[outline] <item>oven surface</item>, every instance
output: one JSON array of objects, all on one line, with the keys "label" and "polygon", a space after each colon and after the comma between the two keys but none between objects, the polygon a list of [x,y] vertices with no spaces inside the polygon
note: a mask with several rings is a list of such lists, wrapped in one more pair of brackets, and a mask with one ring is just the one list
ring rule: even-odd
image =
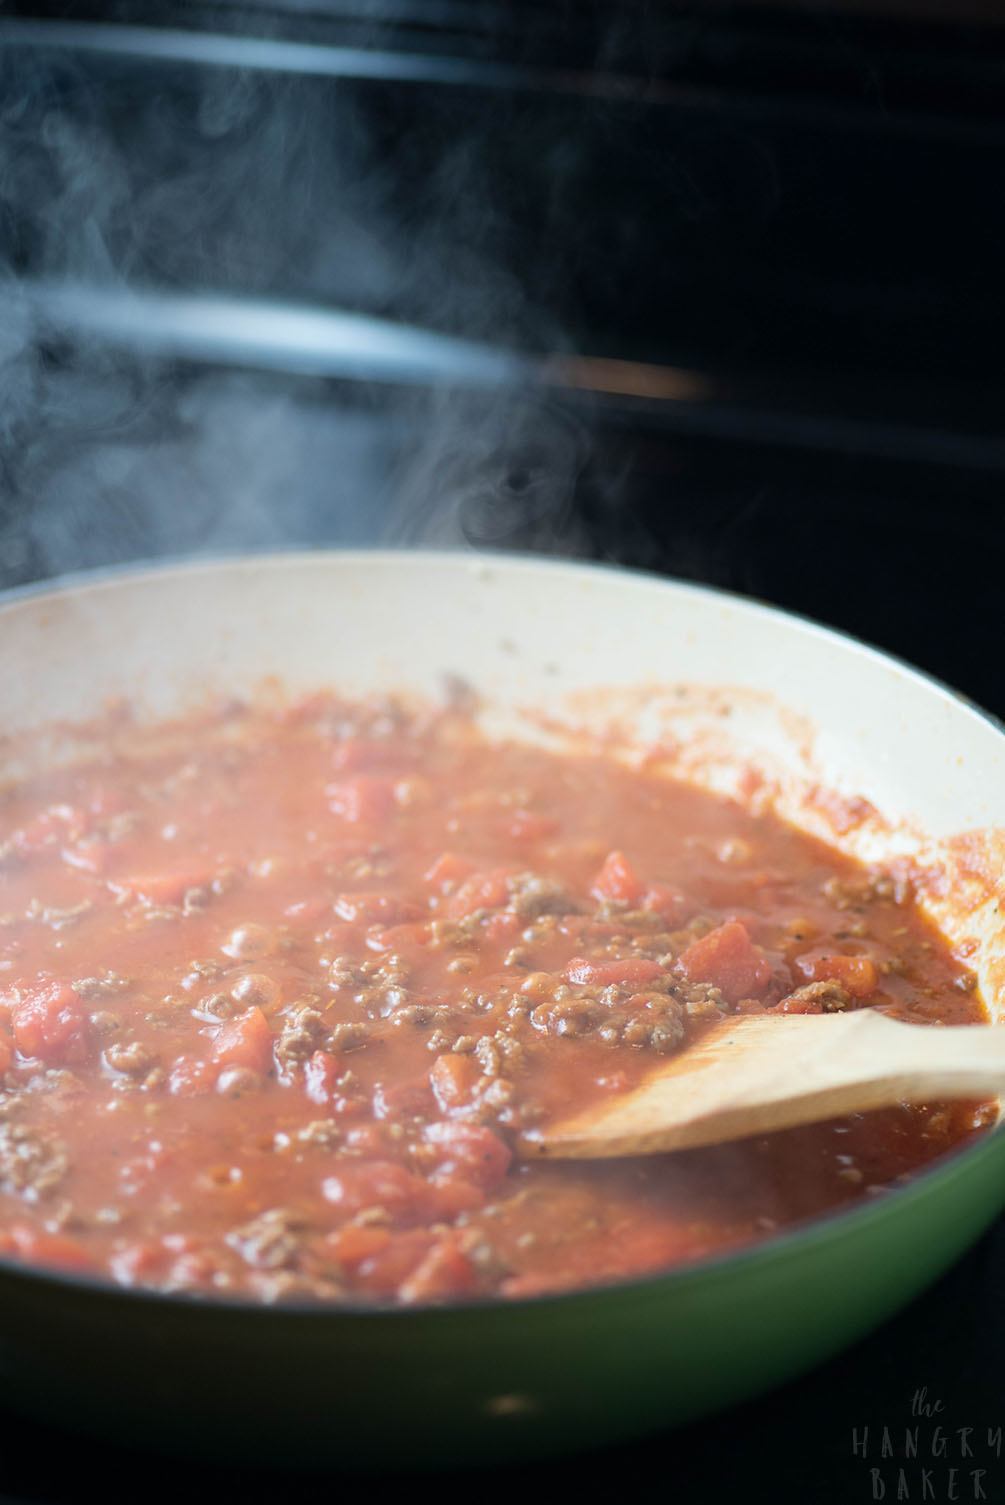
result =
[{"label": "oven surface", "polygon": [[[330,545],[408,545],[526,551],[623,563],[750,594],[853,633],[909,660],[1005,717],[999,600],[1004,480],[1005,25],[998,5],[927,0],[792,5],[382,0],[11,4],[0,19],[0,588],[141,559]],[[727,1415],[632,1448],[453,1487],[545,1491],[643,1477],[688,1499],[734,1500],[758,1478],[778,1501],[847,1502],[896,1495],[898,1466],[921,1499],[920,1465],[901,1459],[904,1428],[943,1425],[951,1441],[933,1465],[941,1498],[1005,1491],[1005,1465],[994,1450],[1005,1228],[1000,1224],[943,1282],[883,1330],[807,1380]],[[249,1475],[102,1448],[4,1417],[0,1498],[63,1505],[100,1483],[109,1497],[150,1499],[275,1498],[292,1476]],[[978,1458],[962,1454],[958,1428],[973,1428]],[[897,1452],[878,1456],[885,1426]]]}]

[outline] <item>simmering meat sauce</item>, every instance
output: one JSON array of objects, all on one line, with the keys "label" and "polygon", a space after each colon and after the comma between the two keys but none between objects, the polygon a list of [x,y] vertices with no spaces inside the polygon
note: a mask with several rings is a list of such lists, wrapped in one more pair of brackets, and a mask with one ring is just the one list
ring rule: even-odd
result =
[{"label": "simmering meat sauce", "polygon": [[122,1285],[254,1299],[410,1303],[539,1293],[650,1272],[767,1236],[784,1226],[879,1193],[981,1130],[991,1112],[975,1104],[900,1108],[675,1156],[597,1165],[521,1163],[511,1153],[517,1132],[600,1095],[622,1091],[726,1013],[876,1008],[925,1024],[984,1021],[974,982],[915,908],[906,883],[892,874],[860,867],[776,819],[601,755],[561,755],[523,745],[486,745],[458,713],[347,704],[323,693],[277,710],[236,704],[136,735],[83,764],[41,774],[7,791],[0,808],[0,1254],[109,1276]]}]

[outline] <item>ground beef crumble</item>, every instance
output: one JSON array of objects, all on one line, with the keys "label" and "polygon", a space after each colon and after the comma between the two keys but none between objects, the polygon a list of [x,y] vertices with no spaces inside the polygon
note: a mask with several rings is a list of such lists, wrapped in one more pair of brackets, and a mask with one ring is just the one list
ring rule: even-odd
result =
[{"label": "ground beef crumble", "polygon": [[35,1201],[47,1196],[63,1181],[70,1164],[65,1145],[55,1136],[16,1122],[0,1122],[0,1187]]}]

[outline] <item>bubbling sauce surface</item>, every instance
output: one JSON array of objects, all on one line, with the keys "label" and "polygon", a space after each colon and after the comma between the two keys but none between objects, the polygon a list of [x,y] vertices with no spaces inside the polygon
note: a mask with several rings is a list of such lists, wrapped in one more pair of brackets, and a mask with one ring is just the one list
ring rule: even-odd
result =
[{"label": "bubbling sauce surface", "polygon": [[628,1086],[729,1012],[878,1008],[920,1024],[987,1022],[973,980],[918,910],[902,878],[856,864],[777,819],[602,755],[567,756],[520,744],[486,744],[458,712],[346,703],[325,692],[276,710],[238,704],[151,729],[76,766],[41,774],[6,791],[0,810],[0,1253],[106,1276],[120,1284],[228,1298],[410,1304],[537,1294],[649,1273],[734,1247],[890,1188],[991,1123],[991,1109],[974,1103],[897,1108],[674,1156],[593,1165],[518,1163],[510,1149],[519,1130]]}]

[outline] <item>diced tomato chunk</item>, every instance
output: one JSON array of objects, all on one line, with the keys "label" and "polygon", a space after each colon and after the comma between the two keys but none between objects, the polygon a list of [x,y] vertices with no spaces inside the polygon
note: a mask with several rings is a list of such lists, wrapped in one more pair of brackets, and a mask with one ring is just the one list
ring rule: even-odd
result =
[{"label": "diced tomato chunk", "polygon": [[150,1279],[164,1262],[165,1252],[162,1244],[151,1242],[136,1242],[116,1251],[109,1257],[109,1266],[114,1277],[119,1284],[129,1287],[139,1284],[145,1279]]},{"label": "diced tomato chunk", "polygon": [[451,1232],[431,1248],[422,1261],[401,1284],[398,1293],[400,1300],[406,1304],[414,1304],[469,1293],[477,1286],[477,1273],[473,1264],[460,1246],[458,1235]]},{"label": "diced tomato chunk", "polygon": [[422,912],[417,906],[391,895],[375,892],[360,892],[339,895],[334,902],[334,911],[342,919],[348,922],[393,926],[399,923],[419,921]]},{"label": "diced tomato chunk", "polygon": [[388,778],[365,775],[360,775],[344,782],[327,786],[326,791],[330,810],[351,822],[376,822],[387,818],[393,811],[396,805],[393,782]]},{"label": "diced tomato chunk", "polygon": [[336,1079],[342,1070],[336,1057],[327,1052],[316,1051],[305,1064],[304,1071],[306,1094],[311,1101],[321,1106],[327,1106],[331,1101],[334,1094]]},{"label": "diced tomato chunk", "polygon": [[854,997],[863,998],[875,991],[879,983],[879,974],[875,963],[871,957],[864,955],[847,955],[838,953],[822,954],[811,953],[796,958],[794,965],[804,978],[810,981],[835,981]]},{"label": "diced tomato chunk", "polygon": [[504,876],[497,873],[476,873],[465,880],[450,898],[447,911],[451,917],[462,918],[480,909],[500,908],[506,904],[509,897],[509,890]]},{"label": "diced tomato chunk", "polygon": [[709,983],[719,988],[727,1001],[734,1004],[747,997],[756,996],[764,991],[772,975],[771,965],[755,948],[745,927],[737,921],[729,921],[690,945],[677,959],[677,967],[688,981]]},{"label": "diced tomato chunk", "polygon": [[163,1235],[161,1242],[163,1249],[172,1254],[187,1254],[199,1252],[202,1245],[202,1240],[192,1234],[178,1232]]},{"label": "diced tomato chunk", "polygon": [[646,911],[659,914],[670,926],[682,923],[692,906],[681,891],[666,883],[655,883],[647,886],[641,896],[640,907]]},{"label": "diced tomato chunk", "polygon": [[557,917],[557,934],[577,945],[595,945],[612,939],[618,932],[617,926],[605,921],[599,921],[583,915],[565,915]]},{"label": "diced tomato chunk", "polygon": [[79,996],[69,983],[51,982],[27,993],[13,1009],[12,1020],[15,1042],[21,1055],[42,1060],[48,1065],[86,1063],[91,1054],[89,1019]]},{"label": "diced tomato chunk", "polygon": [[212,880],[212,874],[205,871],[187,871],[180,873],[163,873],[109,880],[109,887],[115,892],[129,895],[151,905],[179,906],[190,888],[205,888]]},{"label": "diced tomato chunk", "polygon": [[346,1096],[341,1094],[332,1098],[330,1108],[332,1114],[347,1120],[358,1118],[369,1112],[370,1104],[361,1096]]},{"label": "diced tomato chunk", "polygon": [[458,1174],[438,1174],[432,1178],[428,1185],[429,1212],[431,1219],[452,1219],[462,1212],[472,1211],[484,1205],[486,1198],[486,1190]]},{"label": "diced tomato chunk", "polygon": [[482,934],[485,941],[492,945],[503,945],[513,940],[524,924],[518,915],[509,909],[499,909],[488,915],[482,924]]},{"label": "diced tomato chunk", "polygon": [[273,1062],[273,1037],[268,1021],[260,1008],[253,1006],[221,1027],[213,1041],[211,1052],[214,1060],[223,1065],[244,1067],[265,1075],[271,1070]]},{"label": "diced tomato chunk", "polygon": [[430,1084],[441,1111],[447,1112],[470,1100],[473,1089],[480,1076],[480,1068],[473,1056],[453,1053],[443,1053],[436,1061],[430,1072]]},{"label": "diced tomato chunk", "polygon": [[656,961],[640,958],[606,962],[574,957],[565,968],[565,976],[569,982],[606,987],[621,984],[644,984],[653,981],[662,975],[663,969]]},{"label": "diced tomato chunk", "polygon": [[168,1272],[169,1280],[175,1287],[186,1290],[198,1290],[210,1285],[217,1270],[217,1264],[208,1250],[202,1250],[182,1255],[173,1261]]},{"label": "diced tomato chunk", "polygon": [[326,1200],[334,1204],[348,1217],[374,1207],[384,1208],[394,1216],[425,1216],[426,1182],[395,1162],[377,1160],[340,1166],[338,1172],[326,1178],[321,1185]]},{"label": "diced tomato chunk", "polygon": [[363,1156],[378,1160],[392,1152],[394,1141],[389,1124],[383,1121],[367,1121],[350,1128],[345,1135],[345,1144],[348,1149],[360,1152]]},{"label": "diced tomato chunk", "polygon": [[823,1014],[823,1006],[820,1000],[814,999],[801,998],[797,995],[793,995],[782,1000],[768,1012],[784,1014]]},{"label": "diced tomato chunk", "polygon": [[176,1062],[169,1076],[169,1089],[172,1095],[182,1097],[205,1095],[214,1089],[219,1070],[219,1064],[200,1057],[182,1056]]},{"label": "diced tomato chunk", "polygon": [[94,1261],[80,1244],[65,1235],[38,1231],[18,1225],[10,1230],[14,1250],[23,1260],[70,1269],[94,1269]]},{"label": "diced tomato chunk", "polygon": [[471,875],[475,870],[475,865],[471,860],[450,852],[444,852],[424,873],[423,880],[427,885],[442,892],[449,886],[459,883]]},{"label": "diced tomato chunk", "polygon": [[539,813],[521,809],[514,812],[509,825],[508,833],[513,839],[529,843],[546,839],[559,831],[559,823],[555,818]]},{"label": "diced tomato chunk", "polygon": [[357,1266],[356,1281],[361,1289],[387,1295],[397,1292],[400,1285],[419,1265],[436,1242],[436,1237],[424,1227],[392,1234],[384,1246]]},{"label": "diced tomato chunk", "polygon": [[385,930],[367,935],[366,944],[369,949],[380,952],[427,945],[429,940],[429,932],[425,923],[410,923],[393,926]]},{"label": "diced tomato chunk", "polygon": [[608,855],[594,881],[591,891],[596,898],[615,900],[635,904],[642,895],[643,886],[624,853],[616,849]]},{"label": "diced tomato chunk", "polygon": [[378,1083],[373,1092],[373,1108],[375,1116],[382,1120],[398,1121],[403,1117],[426,1116],[432,1109],[433,1105],[430,1085],[427,1078],[405,1081],[396,1084]]},{"label": "diced tomato chunk", "polygon": [[439,1171],[449,1173],[455,1170],[479,1186],[488,1187],[498,1184],[505,1176],[512,1158],[510,1149],[499,1136],[483,1126],[458,1120],[433,1122],[424,1130],[427,1141],[436,1146],[440,1154]]},{"label": "diced tomato chunk", "polygon": [[373,1226],[360,1226],[349,1224],[327,1236],[324,1242],[327,1249],[340,1263],[351,1267],[387,1248],[392,1236],[387,1227]]},{"label": "diced tomato chunk", "polygon": [[313,898],[297,901],[286,907],[283,912],[286,917],[300,919],[310,923],[316,923],[327,917],[332,910],[328,900],[317,897]]}]

